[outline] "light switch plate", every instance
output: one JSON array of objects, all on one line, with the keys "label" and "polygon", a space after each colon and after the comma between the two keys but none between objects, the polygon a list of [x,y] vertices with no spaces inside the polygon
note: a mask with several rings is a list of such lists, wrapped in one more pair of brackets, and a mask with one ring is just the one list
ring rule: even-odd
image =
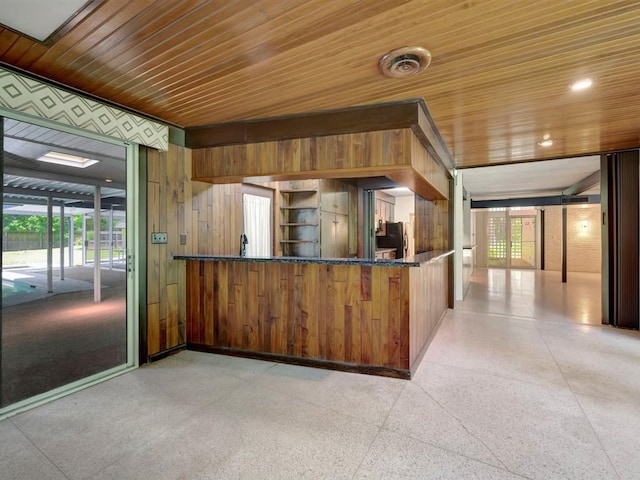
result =
[{"label": "light switch plate", "polygon": [[166,244],[167,242],[167,233],[165,232],[152,232],[151,237],[151,243],[154,244]]}]

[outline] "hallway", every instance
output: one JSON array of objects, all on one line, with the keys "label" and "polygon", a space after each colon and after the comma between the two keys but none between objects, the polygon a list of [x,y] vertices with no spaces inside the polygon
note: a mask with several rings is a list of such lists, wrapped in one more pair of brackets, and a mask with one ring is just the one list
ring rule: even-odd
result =
[{"label": "hallway", "polygon": [[529,269],[507,269],[499,268],[481,269],[477,268],[467,291],[463,302],[458,302],[455,308],[467,311],[498,314],[549,321],[555,321],[597,325],[601,325],[601,273],[568,273],[566,284],[561,282],[561,273],[557,271],[545,271]]},{"label": "hallway", "polygon": [[337,479],[467,479],[640,479],[640,334],[599,325],[599,278],[580,274],[563,285],[549,272],[488,270],[475,275],[466,300],[449,311],[412,381],[329,371],[193,352],[183,352],[62,399],[0,422],[0,471],[3,479]]}]

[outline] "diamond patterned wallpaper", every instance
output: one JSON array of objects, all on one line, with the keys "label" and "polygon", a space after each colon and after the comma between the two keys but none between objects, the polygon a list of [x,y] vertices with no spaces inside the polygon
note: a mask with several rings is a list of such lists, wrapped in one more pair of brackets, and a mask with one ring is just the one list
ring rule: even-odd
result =
[{"label": "diamond patterned wallpaper", "polygon": [[0,106],[53,121],[151,147],[165,152],[168,148],[168,127],[164,125],[143,118],[60,89],[0,67]]}]

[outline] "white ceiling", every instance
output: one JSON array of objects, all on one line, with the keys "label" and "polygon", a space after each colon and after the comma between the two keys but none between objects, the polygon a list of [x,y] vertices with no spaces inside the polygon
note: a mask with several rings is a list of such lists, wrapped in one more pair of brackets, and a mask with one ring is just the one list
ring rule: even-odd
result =
[{"label": "white ceiling", "polygon": [[[559,195],[565,189],[600,169],[600,156],[593,156],[494,166],[458,170],[458,175],[462,175],[463,185],[473,200],[482,200],[550,196]],[[599,194],[599,185],[594,189],[583,193]]]},{"label": "white ceiling", "polygon": [[[125,196],[126,176],[126,150],[123,145],[109,143],[8,118],[4,120],[3,182],[3,209],[6,214],[11,213],[20,214],[43,210],[37,205],[46,205],[48,196],[51,196],[55,204],[64,203],[66,211],[72,213],[80,208],[93,208],[93,204],[96,186],[100,186],[100,192],[103,208],[122,208]],[[50,151],[55,151],[99,160],[99,162],[87,168],[81,169],[66,166],[40,162],[35,159]]]},{"label": "white ceiling", "polygon": [[86,0],[0,0],[0,23],[38,40],[43,41],[64,24],[85,4]]}]

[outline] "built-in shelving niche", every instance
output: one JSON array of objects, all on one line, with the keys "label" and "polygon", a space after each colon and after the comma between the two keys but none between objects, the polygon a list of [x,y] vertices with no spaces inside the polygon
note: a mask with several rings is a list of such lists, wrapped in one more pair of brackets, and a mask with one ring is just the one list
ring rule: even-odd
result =
[{"label": "built-in shelving niche", "polygon": [[280,190],[282,197],[280,221],[280,227],[282,231],[281,243],[284,256],[309,257],[318,257],[320,232],[319,226],[320,216],[319,209],[320,205],[319,184],[318,180],[306,180],[285,182]]}]

